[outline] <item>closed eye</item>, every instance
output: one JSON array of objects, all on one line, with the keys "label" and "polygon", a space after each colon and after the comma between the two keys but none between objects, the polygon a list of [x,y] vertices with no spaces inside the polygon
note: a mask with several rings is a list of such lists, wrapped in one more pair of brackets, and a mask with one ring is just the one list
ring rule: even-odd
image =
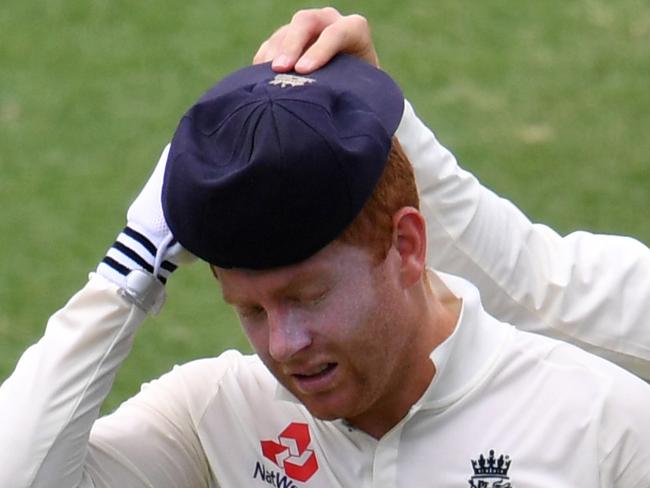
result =
[{"label": "closed eye", "polygon": [[244,319],[250,319],[257,318],[265,314],[265,310],[262,306],[254,305],[249,306],[235,306],[236,311],[239,316]]},{"label": "closed eye", "polygon": [[303,296],[296,300],[298,302],[303,305],[308,306],[314,306],[319,304],[326,298],[327,294],[327,289],[319,292]]}]

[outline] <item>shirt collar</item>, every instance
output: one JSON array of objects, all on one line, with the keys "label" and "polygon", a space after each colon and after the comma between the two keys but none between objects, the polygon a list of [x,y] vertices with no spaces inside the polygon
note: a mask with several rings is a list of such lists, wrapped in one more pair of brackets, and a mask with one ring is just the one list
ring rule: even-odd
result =
[{"label": "shirt collar", "polygon": [[505,341],[510,334],[511,327],[506,326],[487,314],[481,305],[479,291],[466,280],[452,275],[437,273],[449,291],[462,300],[461,310],[455,329],[446,340],[432,351],[430,357],[436,368],[436,373],[430,385],[418,402],[422,408],[443,408],[456,401],[469,391],[486,375],[490,372],[498,357]]}]

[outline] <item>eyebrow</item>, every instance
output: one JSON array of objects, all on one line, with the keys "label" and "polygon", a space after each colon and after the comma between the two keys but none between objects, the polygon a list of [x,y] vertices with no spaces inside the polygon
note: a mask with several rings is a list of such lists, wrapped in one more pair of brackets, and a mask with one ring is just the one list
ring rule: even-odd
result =
[{"label": "eyebrow", "polygon": [[[298,274],[290,283],[280,286],[276,289],[272,290],[271,295],[274,296],[290,293],[294,293],[303,289],[308,286],[326,287],[325,288],[331,287],[333,280],[331,276],[319,278],[323,271],[321,268],[307,270]],[[229,295],[222,285],[222,299],[228,304],[233,306],[240,305],[246,305],[248,301],[239,301],[236,295]]]}]

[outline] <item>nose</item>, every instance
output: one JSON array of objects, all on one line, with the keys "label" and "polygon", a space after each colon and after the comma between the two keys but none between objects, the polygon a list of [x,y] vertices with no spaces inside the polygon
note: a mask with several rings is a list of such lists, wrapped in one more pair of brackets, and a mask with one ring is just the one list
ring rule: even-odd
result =
[{"label": "nose", "polygon": [[280,311],[269,315],[268,319],[269,335],[269,355],[276,361],[281,363],[287,361],[300,351],[308,347],[311,343],[311,336],[308,328],[305,323],[298,318],[295,313],[288,311]]}]

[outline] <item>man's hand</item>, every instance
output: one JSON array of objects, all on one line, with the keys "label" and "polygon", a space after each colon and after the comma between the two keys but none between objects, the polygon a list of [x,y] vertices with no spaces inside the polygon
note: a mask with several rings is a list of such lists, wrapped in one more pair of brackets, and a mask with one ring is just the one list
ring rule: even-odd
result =
[{"label": "man's hand", "polygon": [[254,64],[272,61],[273,70],[280,72],[295,71],[302,74],[307,74],[323,66],[338,53],[347,53],[358,57],[378,67],[378,58],[373,44],[367,19],[357,14],[344,16],[331,6],[320,9],[299,10],[293,17],[290,23],[283,26],[277,30],[261,45],[253,60]]},{"label": "man's hand", "polygon": [[127,224],[98,266],[97,272],[124,290],[129,290],[134,278],[129,276],[134,270],[151,276],[151,282],[159,282],[161,287],[179,264],[191,261],[195,258],[180,246],[174,239],[163,215],[161,200],[161,194],[164,175],[169,149],[168,145],[163,152],[150,178],[129,208],[127,215]]}]

